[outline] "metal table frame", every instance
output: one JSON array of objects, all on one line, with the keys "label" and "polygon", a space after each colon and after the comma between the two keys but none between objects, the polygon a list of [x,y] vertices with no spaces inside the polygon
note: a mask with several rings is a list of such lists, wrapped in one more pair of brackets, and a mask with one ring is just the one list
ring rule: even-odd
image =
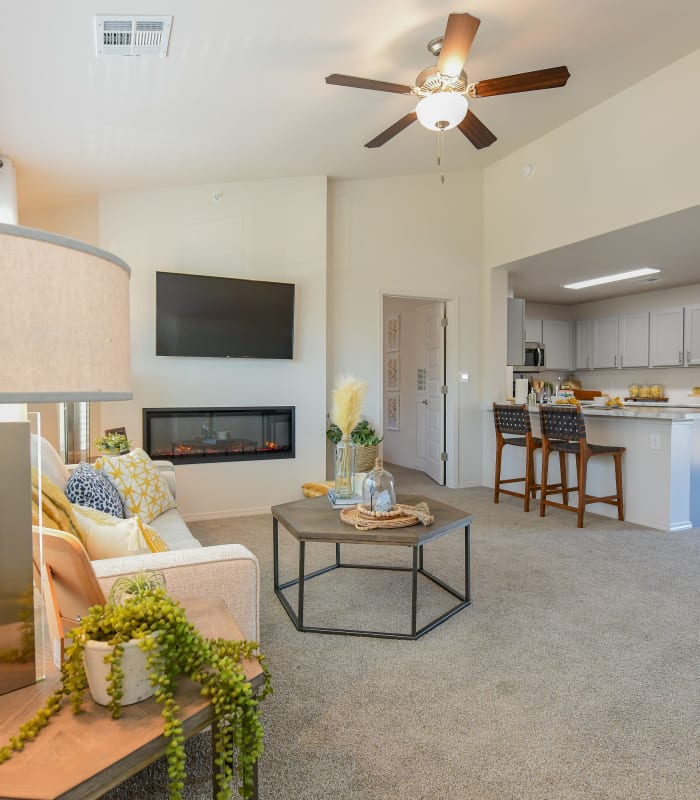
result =
[{"label": "metal table frame", "polygon": [[[280,584],[279,573],[279,521],[273,515],[273,542],[274,592],[298,631],[392,639],[417,640],[465,607],[471,605],[470,584],[470,523],[464,524],[464,552],[465,586],[461,593],[424,568],[423,548],[427,541],[412,546],[412,567],[347,563],[341,562],[341,542],[335,542],[335,563],[306,574],[305,567],[306,540],[292,533],[299,543],[298,566],[298,577]],[[305,581],[340,568],[345,569],[370,569],[388,571],[412,572],[411,613],[411,633],[391,632],[344,628],[310,626],[304,623],[304,593]],[[418,574],[427,578],[445,591],[458,599],[458,603],[420,628],[417,627]],[[294,609],[283,592],[292,586],[298,586],[297,610]],[[384,544],[370,541],[366,544]],[[462,525],[453,528],[458,530]]]}]

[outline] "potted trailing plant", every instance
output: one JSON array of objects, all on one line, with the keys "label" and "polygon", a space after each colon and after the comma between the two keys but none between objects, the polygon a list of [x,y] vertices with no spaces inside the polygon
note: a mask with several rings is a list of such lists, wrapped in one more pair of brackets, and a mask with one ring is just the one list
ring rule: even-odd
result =
[{"label": "potted trailing plant", "polygon": [[[109,665],[108,683],[109,707],[115,720],[122,714],[123,676],[122,657],[126,644],[134,638],[146,656],[146,662],[156,701],[161,704],[167,748],[170,798],[181,799],[185,776],[184,734],[174,696],[181,674],[202,685],[201,691],[211,702],[217,724],[213,727],[215,762],[218,768],[217,783],[219,800],[231,797],[230,783],[235,771],[240,780],[240,795],[245,798],[252,797],[254,786],[254,765],[263,750],[263,731],[259,716],[259,702],[271,689],[268,667],[255,642],[204,638],[187,619],[183,607],[167,595],[164,587],[153,583],[150,578],[120,585],[114,594],[121,596],[120,604],[111,599],[106,604],[93,606],[71,632],[72,640],[61,668],[60,685],[46,703],[0,751],[0,764],[22,749],[69,701],[74,713],[80,713],[88,684],[83,656],[88,640],[108,642],[112,647],[103,660]],[[257,657],[264,672],[264,686],[259,696],[254,694],[243,673],[242,661]]]},{"label": "potted trailing plant", "polygon": [[[372,468],[377,456],[377,446],[383,439],[370,424],[368,420],[363,419],[353,428],[350,434],[350,440],[355,444],[356,452],[356,472],[365,472]],[[326,435],[328,440],[336,444],[342,437],[341,429],[332,421],[327,428]]]}]

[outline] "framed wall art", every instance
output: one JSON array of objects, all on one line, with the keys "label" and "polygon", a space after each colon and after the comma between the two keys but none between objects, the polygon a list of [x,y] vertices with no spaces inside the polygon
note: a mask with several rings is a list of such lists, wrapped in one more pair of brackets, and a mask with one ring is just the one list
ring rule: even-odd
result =
[{"label": "framed wall art", "polygon": [[388,393],[385,397],[385,425],[387,430],[399,430],[400,426],[400,395],[397,393]]},{"label": "framed wall art", "polygon": [[387,390],[394,391],[400,391],[400,357],[398,353],[392,353],[385,356],[384,372],[385,378],[385,386]]},{"label": "framed wall art", "polygon": [[388,352],[395,352],[400,350],[400,315],[393,315],[385,318],[385,350]]}]

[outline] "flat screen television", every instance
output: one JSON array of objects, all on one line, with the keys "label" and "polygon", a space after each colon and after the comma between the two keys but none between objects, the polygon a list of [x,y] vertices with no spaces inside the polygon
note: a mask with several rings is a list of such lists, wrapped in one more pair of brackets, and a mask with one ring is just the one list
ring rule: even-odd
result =
[{"label": "flat screen television", "polygon": [[156,272],[156,356],[173,356],[276,359],[293,359],[295,284],[233,278],[163,272]]}]

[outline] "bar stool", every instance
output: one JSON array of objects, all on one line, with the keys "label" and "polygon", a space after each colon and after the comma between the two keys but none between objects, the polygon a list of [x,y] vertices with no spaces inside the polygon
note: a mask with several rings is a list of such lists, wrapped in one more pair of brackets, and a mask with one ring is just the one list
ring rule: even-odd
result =
[{"label": "bar stool", "polygon": [[[542,446],[541,438],[532,436],[530,418],[526,405],[499,405],[493,402],[493,413],[496,435],[495,477],[494,488],[494,503],[499,503],[499,493],[524,498],[524,511],[529,512],[530,508],[530,497],[535,498],[537,489],[541,487],[534,479],[534,451]],[[525,476],[521,477],[505,479],[501,479],[501,463],[503,447],[509,445],[525,448]],[[501,489],[501,485],[515,482],[524,482],[524,492],[518,492],[513,490]],[[503,434],[509,434],[508,439]]]},{"label": "bar stool", "polygon": [[[540,497],[540,516],[544,516],[547,505],[577,512],[577,527],[582,528],[585,506],[590,503],[599,502],[617,506],[618,520],[624,520],[624,513],[621,458],[626,448],[617,446],[592,444],[587,441],[583,414],[579,406],[550,405],[542,404],[540,408],[540,417],[542,444],[542,480],[543,487]],[[616,494],[602,497],[586,495],[587,466],[590,458],[599,455],[610,455],[614,457],[615,471]],[[551,452],[558,452],[560,457],[561,483],[553,492],[554,485],[547,485],[548,462]],[[576,457],[578,485],[574,487],[567,486],[565,455],[572,452]],[[578,503],[575,507],[568,504],[568,492],[578,491]],[[564,495],[562,503],[547,499],[548,494],[560,494]]]}]

